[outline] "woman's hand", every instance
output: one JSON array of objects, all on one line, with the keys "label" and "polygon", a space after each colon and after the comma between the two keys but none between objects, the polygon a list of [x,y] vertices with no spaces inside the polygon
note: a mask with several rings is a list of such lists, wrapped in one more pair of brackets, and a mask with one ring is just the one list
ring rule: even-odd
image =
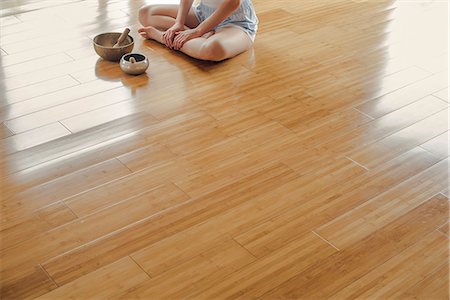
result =
[{"label": "woman's hand", "polygon": [[173,26],[168,29],[162,36],[162,38],[165,44],[168,48],[173,49],[173,44],[176,33],[184,30],[185,28],[183,24],[176,22]]},{"label": "woman's hand", "polygon": [[180,50],[186,42],[192,39],[197,38],[202,36],[202,35],[198,29],[194,28],[195,29],[190,29],[182,31],[177,32],[175,38],[173,42],[173,49],[178,50]]}]

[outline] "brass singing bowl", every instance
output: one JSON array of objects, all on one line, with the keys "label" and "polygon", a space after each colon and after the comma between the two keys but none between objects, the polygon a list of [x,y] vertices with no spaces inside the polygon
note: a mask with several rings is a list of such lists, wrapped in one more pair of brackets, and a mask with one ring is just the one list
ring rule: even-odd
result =
[{"label": "brass singing bowl", "polygon": [[121,33],[104,33],[96,36],[93,40],[94,49],[99,56],[106,60],[115,62],[120,60],[121,57],[126,54],[132,52],[134,45],[134,40],[131,36],[127,36],[127,37],[120,47],[114,48],[113,47],[116,43],[120,37]]}]

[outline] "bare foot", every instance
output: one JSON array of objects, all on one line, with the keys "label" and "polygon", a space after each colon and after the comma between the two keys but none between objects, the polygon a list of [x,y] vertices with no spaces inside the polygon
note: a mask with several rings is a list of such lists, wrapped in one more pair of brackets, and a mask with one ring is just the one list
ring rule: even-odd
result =
[{"label": "bare foot", "polygon": [[158,37],[161,36],[162,32],[155,28],[151,26],[147,26],[147,27],[140,28],[138,31],[139,34],[146,39],[160,40],[159,39]]}]

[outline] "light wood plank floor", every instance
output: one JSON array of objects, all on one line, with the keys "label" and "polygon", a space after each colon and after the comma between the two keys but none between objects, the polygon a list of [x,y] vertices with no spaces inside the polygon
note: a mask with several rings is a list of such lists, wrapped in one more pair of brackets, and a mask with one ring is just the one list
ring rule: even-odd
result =
[{"label": "light wood plank floor", "polygon": [[[298,299],[449,299],[449,246],[447,11],[447,1],[254,0],[261,26],[253,50],[219,64],[196,61],[138,36],[137,10],[145,0],[2,0],[1,5],[0,71],[1,257],[1,299],[83,299],[221,299],[225,298]],[[121,31],[128,25],[137,41],[135,50],[150,56],[150,68],[147,75],[135,77],[124,75],[116,64],[99,60],[92,48],[92,36],[105,31]]]}]

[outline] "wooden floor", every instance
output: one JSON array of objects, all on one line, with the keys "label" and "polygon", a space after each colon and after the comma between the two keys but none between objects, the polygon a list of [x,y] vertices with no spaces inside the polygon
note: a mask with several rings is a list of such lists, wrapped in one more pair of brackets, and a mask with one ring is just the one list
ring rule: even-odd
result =
[{"label": "wooden floor", "polygon": [[[83,299],[221,299],[225,298],[298,299],[449,299],[448,80],[447,71],[447,1],[254,0],[261,27],[253,50],[218,65],[196,61],[137,36],[137,10],[144,0],[2,0],[1,5],[0,71],[1,257],[1,299]],[[147,75],[134,77],[124,75],[116,64],[99,60],[92,49],[91,38],[100,32],[119,31],[129,25],[137,42],[134,50],[150,56],[150,68]]]}]

